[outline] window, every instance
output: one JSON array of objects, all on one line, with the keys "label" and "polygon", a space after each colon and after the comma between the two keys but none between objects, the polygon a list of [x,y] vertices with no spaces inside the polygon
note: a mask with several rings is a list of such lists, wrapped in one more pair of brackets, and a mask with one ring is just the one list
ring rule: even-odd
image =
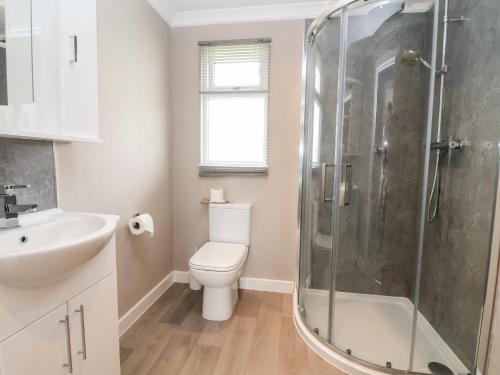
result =
[{"label": "window", "polygon": [[232,173],[268,174],[267,136],[270,50],[270,40],[252,40],[254,41],[204,42],[199,44],[200,58],[201,133],[200,156],[200,175],[208,175]]}]

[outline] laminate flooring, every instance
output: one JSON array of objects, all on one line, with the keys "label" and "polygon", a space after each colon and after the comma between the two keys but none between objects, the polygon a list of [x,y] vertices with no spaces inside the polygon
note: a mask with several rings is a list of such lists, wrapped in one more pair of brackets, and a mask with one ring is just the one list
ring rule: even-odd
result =
[{"label": "laminate flooring", "polygon": [[274,293],[240,290],[240,299],[232,318],[225,322],[213,322],[204,320],[201,315],[202,301],[202,292],[191,291],[186,284],[173,284],[160,298],[121,338],[120,347],[122,375],[344,375],[341,371],[337,370],[318,356],[308,348],[299,336],[294,326],[292,312],[292,295]]}]

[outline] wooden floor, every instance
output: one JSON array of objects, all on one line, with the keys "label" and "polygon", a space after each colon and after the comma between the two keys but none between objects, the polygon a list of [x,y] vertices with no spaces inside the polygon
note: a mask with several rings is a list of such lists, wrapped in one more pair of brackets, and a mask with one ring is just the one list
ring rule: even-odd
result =
[{"label": "wooden floor", "polygon": [[292,314],[292,299],[290,295],[250,291],[240,291],[240,299],[233,317],[227,322],[207,322],[201,317],[202,296],[201,292],[192,292],[185,284],[174,284],[121,338],[121,360],[122,375],[245,375],[293,374],[298,375],[343,375],[307,348],[295,330]]}]

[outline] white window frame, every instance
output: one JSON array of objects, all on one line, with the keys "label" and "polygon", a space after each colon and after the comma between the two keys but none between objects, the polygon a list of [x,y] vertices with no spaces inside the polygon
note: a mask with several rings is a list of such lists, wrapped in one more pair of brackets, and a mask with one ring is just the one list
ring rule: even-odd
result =
[{"label": "white window frame", "polygon": [[[200,124],[200,153],[199,176],[240,175],[267,175],[269,167],[268,143],[269,107],[269,77],[270,61],[262,61],[261,64],[267,64],[267,72],[261,79],[258,85],[235,87],[215,87],[214,81],[214,72],[215,62],[208,54],[208,62],[203,61],[201,49],[204,46],[216,46],[233,45],[256,44],[264,43],[269,44],[269,49],[267,57],[270,60],[270,39],[255,39],[253,40],[243,40],[212,42],[200,42]],[[208,156],[209,152],[208,136],[209,130],[208,101],[212,98],[236,98],[239,97],[262,97],[265,103],[264,112],[264,137],[262,146],[264,155],[264,162],[233,162],[209,160]],[[206,77],[202,77],[204,73]]]}]

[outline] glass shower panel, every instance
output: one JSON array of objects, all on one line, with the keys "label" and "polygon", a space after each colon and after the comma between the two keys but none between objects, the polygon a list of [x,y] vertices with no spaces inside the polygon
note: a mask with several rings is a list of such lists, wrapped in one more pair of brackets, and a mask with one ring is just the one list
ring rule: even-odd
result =
[{"label": "glass shower panel", "polygon": [[303,144],[301,219],[301,257],[299,303],[308,325],[323,339],[327,341],[329,329],[332,246],[332,215],[334,202],[332,196],[335,147],[335,117],[337,102],[337,89],[339,56],[340,24],[337,17],[317,35],[314,44],[308,44],[306,82],[305,110],[306,114],[305,118]]},{"label": "glass shower panel", "polygon": [[403,1],[356,2],[347,8],[345,63],[345,88],[342,97],[343,102],[338,108],[342,121],[340,161],[336,167],[339,187],[337,216],[334,220],[337,235],[334,263],[334,299],[333,303],[331,341],[335,347],[358,359],[381,366],[401,370],[409,370],[414,312],[413,299],[414,294],[422,178],[424,161],[424,142],[426,131],[429,83],[433,77],[420,59],[430,61],[433,31],[433,10],[409,12]]}]

